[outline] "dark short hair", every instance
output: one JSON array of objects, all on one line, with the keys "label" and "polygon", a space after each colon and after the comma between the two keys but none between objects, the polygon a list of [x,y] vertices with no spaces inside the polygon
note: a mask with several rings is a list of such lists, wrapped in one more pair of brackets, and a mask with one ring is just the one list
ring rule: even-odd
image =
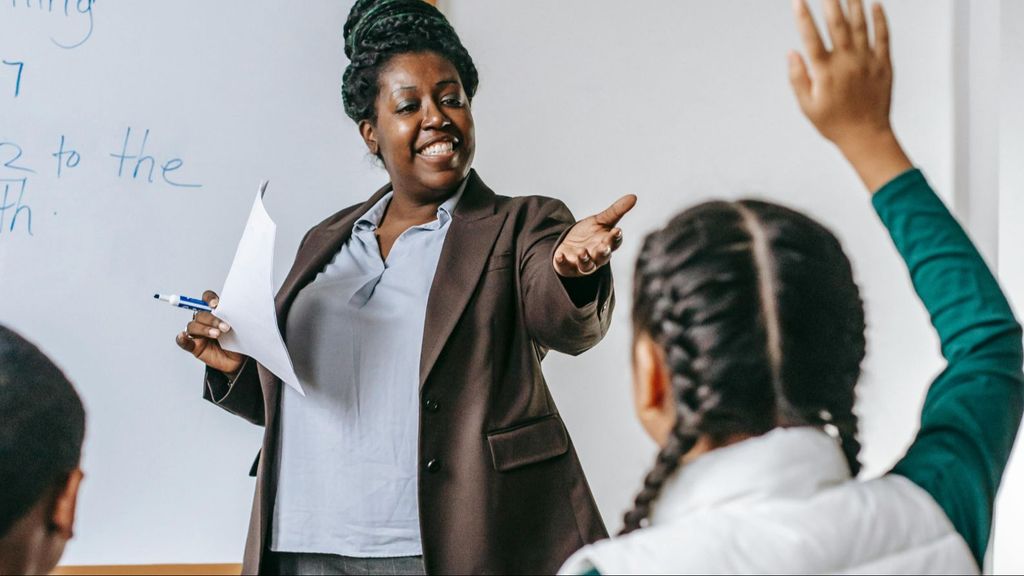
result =
[{"label": "dark short hair", "polygon": [[457,71],[467,96],[472,99],[478,87],[478,74],[472,59],[447,19],[432,5],[422,0],[357,0],[350,12],[344,27],[345,53],[351,61],[343,75],[342,93],[346,114],[357,123],[365,120],[376,121],[375,103],[379,93],[379,76],[391,58],[399,54],[423,52],[435,52],[450,61]]},{"label": "dark short hair", "polygon": [[735,435],[759,436],[778,426],[815,426],[836,434],[853,476],[860,472],[858,422],[854,412],[855,392],[866,348],[864,308],[850,263],[837,238],[818,222],[792,209],[762,201],[746,200],[738,202],[707,202],[686,211],[646,238],[635,268],[633,315],[634,332],[649,336],[663,349],[671,377],[671,388],[678,419],[625,520],[624,533],[642,527],[663,484],[702,435],[720,443]]},{"label": "dark short hair", "polygon": [[65,479],[79,464],[84,433],[85,415],[81,400],[69,380],[37,347],[9,329],[0,325],[0,536],[4,535],[52,488]]}]

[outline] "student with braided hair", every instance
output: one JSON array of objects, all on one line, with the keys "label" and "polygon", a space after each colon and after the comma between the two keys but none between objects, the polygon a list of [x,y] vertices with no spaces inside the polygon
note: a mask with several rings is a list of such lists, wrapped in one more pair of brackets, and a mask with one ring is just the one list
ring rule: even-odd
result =
[{"label": "student with braided hair", "polygon": [[345,52],[351,61],[341,81],[344,107],[391,182],[358,205],[341,210],[308,232],[277,298],[277,315],[305,395],[299,395],[252,361],[221,349],[216,338],[231,328],[209,313],[199,313],[177,337],[177,344],[208,366],[204,395],[210,402],[266,428],[242,571],[285,574],[552,573],[574,550],[607,534],[568,435],[546,385],[540,363],[550,349],[578,355],[598,343],[608,328],[614,302],[609,260],[623,239],[617,222],[636,202],[628,195],[603,212],[577,222],[562,201],[540,196],[507,197],[493,193],[472,168],[476,140],[471,104],[478,85],[478,70],[450,24],[436,8],[421,0],[357,0],[344,26]]},{"label": "student with braided hair", "polygon": [[888,475],[857,482],[859,448],[853,398],[865,349],[863,306],[848,260],[836,238],[820,224],[795,211],[763,201],[709,202],[684,212],[647,237],[637,262],[634,283],[634,385],[638,415],[647,432],[662,447],[618,538],[582,548],[561,568],[565,574],[751,573],[979,573],[989,540],[994,500],[1024,409],[1022,332],[999,285],[966,235],[906,156],[888,123],[892,80],[886,21],[881,6],[873,6],[874,40],[870,40],[862,0],[848,0],[848,14],[838,0],[824,0],[832,50],[827,50],[803,0],[794,0],[796,17],[810,61],[811,74],[799,54],[790,54],[791,80],[801,109],[824,137],[836,144],[873,194],[872,203],[907,265],[915,289],[930,314],[948,364],[926,395],[918,437]]}]

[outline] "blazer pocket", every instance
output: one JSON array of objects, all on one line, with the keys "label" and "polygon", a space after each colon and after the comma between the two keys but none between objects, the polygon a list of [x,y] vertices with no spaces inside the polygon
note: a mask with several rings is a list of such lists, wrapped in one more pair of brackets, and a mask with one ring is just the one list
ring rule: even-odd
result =
[{"label": "blazer pocket", "polygon": [[504,472],[560,456],[568,452],[569,444],[567,432],[559,414],[555,414],[512,428],[488,433],[487,438],[491,452],[493,465],[496,471]]},{"label": "blazer pocket", "polygon": [[505,269],[511,267],[514,261],[514,255],[511,251],[499,254],[493,255],[490,259],[487,267],[487,271],[491,271]]}]

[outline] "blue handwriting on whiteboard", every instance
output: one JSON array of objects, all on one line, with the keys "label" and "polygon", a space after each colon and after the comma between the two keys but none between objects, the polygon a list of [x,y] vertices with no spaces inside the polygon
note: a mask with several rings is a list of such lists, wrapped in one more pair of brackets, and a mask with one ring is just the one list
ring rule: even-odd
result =
[{"label": "blue handwriting on whiteboard", "polygon": [[3,167],[12,170],[32,173],[36,173],[35,170],[17,164],[23,154],[23,150],[18,144],[11,142],[0,142],[0,161]]},{"label": "blue handwriting on whiteboard", "polygon": [[4,230],[7,217],[11,213],[8,231],[14,232],[20,215],[24,214],[28,234],[32,236],[32,211],[25,201],[24,197],[29,177],[23,175],[16,177],[18,172],[25,173],[35,173],[35,171],[19,163],[24,151],[18,144],[11,142],[0,142],[0,192],[0,234]]},{"label": "blue handwriting on whiteboard", "polygon": [[[150,133],[149,129],[145,129],[136,154],[129,154],[129,148],[132,141],[132,127],[127,127],[121,153],[109,155],[118,160],[118,178],[124,177],[127,163],[128,172],[133,180],[139,179],[141,175],[149,183],[154,183],[154,172],[157,166],[157,161],[152,155],[146,155],[145,150]],[[185,162],[179,158],[173,158],[163,163],[160,167],[162,180],[169,185],[176,187],[193,188],[201,188],[201,184],[189,184],[171,179],[171,173],[181,169]],[[134,169],[132,163],[134,159]]]},{"label": "blue handwriting on whiteboard", "polygon": [[57,177],[59,180],[62,176],[63,168],[74,168],[78,166],[81,160],[80,154],[75,149],[66,148],[65,142],[65,135],[60,135],[59,151],[50,155],[57,159]]},{"label": "blue handwriting on whiteboard", "polygon": [[[31,237],[32,234],[32,210],[24,201],[24,197],[27,184],[27,178],[13,179],[0,178],[0,188],[2,192],[0,196],[0,235],[6,230],[13,233],[17,225],[19,216],[25,215],[26,230]],[[11,213],[9,226],[5,225],[8,213]],[[17,200],[12,199],[16,192]]]},{"label": "blue handwriting on whiteboard", "polygon": [[76,41],[68,43],[61,42],[51,36],[51,41],[60,48],[67,49],[74,49],[84,44],[92,36],[94,29],[94,6],[97,0],[10,0],[12,9],[33,9],[39,12],[58,15],[63,14],[64,18],[75,19],[86,19],[87,28],[83,36]]},{"label": "blue handwriting on whiteboard", "polygon": [[2,60],[2,64],[17,67],[17,71],[15,81],[14,97],[18,97],[20,93],[20,87],[24,66],[24,62],[15,62],[4,60]]}]

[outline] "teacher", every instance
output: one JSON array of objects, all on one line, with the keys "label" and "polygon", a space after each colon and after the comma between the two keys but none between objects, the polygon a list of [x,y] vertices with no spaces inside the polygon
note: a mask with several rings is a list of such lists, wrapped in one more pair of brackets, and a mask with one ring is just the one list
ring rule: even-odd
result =
[{"label": "teacher", "polygon": [[[438,10],[422,0],[358,0],[345,23],[345,51],[350,60],[342,86],[345,111],[355,121],[367,147],[387,171],[391,182],[360,204],[340,211],[308,231],[276,299],[278,321],[306,395],[302,397],[252,360],[220,348],[216,339],[230,328],[210,313],[196,315],[176,342],[208,366],[203,397],[265,429],[243,568],[244,573],[552,573],[578,548],[607,535],[577,457],[542,374],[541,363],[549,349],[577,355],[598,343],[608,328],[614,301],[609,259],[623,238],[616,222],[635,205],[635,196],[624,196],[603,212],[576,223],[563,202],[540,196],[507,197],[493,193],[473,169],[475,135],[471,104],[478,82],[476,67],[452,27]],[[215,307],[216,294],[203,295]]]}]

